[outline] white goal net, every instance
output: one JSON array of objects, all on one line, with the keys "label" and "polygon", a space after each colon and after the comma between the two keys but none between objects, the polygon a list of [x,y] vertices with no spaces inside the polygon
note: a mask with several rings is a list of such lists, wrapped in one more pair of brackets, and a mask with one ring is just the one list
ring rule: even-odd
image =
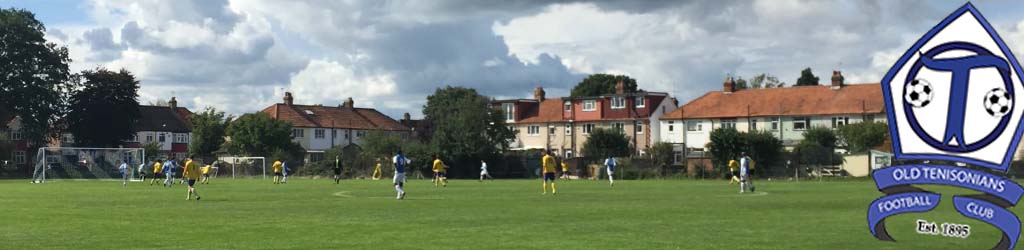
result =
[{"label": "white goal net", "polygon": [[267,165],[265,157],[218,157],[218,163],[219,172],[234,178],[260,177],[265,179],[267,176]]},{"label": "white goal net", "polygon": [[38,183],[58,179],[122,179],[122,173],[120,167],[121,163],[127,163],[126,173],[132,181],[137,181],[140,176],[138,167],[145,159],[145,154],[143,148],[85,148],[63,147],[45,147],[39,149],[35,158],[36,162],[33,172],[33,182]]}]

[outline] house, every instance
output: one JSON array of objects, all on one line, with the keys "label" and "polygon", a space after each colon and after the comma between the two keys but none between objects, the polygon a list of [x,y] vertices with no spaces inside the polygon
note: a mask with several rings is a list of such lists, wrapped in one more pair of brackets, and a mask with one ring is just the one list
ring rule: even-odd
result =
[{"label": "house", "polygon": [[659,127],[655,126],[662,115],[675,108],[675,102],[667,93],[657,92],[625,92],[623,83],[616,84],[616,93],[606,95],[581,97],[546,98],[544,89],[538,86],[534,91],[534,99],[517,99],[492,101],[492,108],[503,110],[506,124],[514,131],[515,139],[511,144],[512,150],[539,149],[549,149],[556,155],[560,155],[567,158],[578,157],[591,131],[595,128],[615,129],[624,133],[630,140],[636,154],[643,155],[652,143],[659,140]]},{"label": "house", "polygon": [[886,117],[881,85],[877,83],[845,85],[841,72],[834,70],[831,85],[819,86],[799,86],[779,88],[735,90],[732,78],[727,78],[723,84],[723,90],[709,92],[662,117],[660,124],[662,141],[677,144],[677,163],[681,161],[684,155],[687,159],[708,157],[703,153],[710,140],[710,133],[715,129],[723,127],[731,127],[741,131],[765,130],[770,132],[782,141],[784,146],[791,149],[801,141],[803,132],[812,127],[826,127],[835,129],[848,124],[867,121],[886,122]]},{"label": "house", "polygon": [[282,103],[276,103],[260,111],[267,114],[272,118],[289,122],[293,125],[292,140],[302,146],[306,151],[305,161],[310,162],[324,160],[324,151],[337,146],[359,145],[367,134],[372,131],[384,131],[398,134],[404,139],[409,139],[411,135],[410,128],[374,109],[354,107],[354,101],[350,97],[341,105],[337,106],[311,105],[303,105],[295,104],[291,92],[286,92]]},{"label": "house", "polygon": [[0,131],[4,136],[0,137],[0,144],[9,144],[0,146],[9,148],[11,155],[0,156],[0,161],[6,160],[8,162],[0,162],[0,166],[9,167],[15,167],[27,165],[32,157],[34,156],[35,152],[28,152],[28,144],[21,131],[21,118],[9,113],[4,115],[0,116],[0,121],[6,126],[0,127]]},{"label": "house", "polygon": [[[191,142],[192,127],[190,118],[193,114],[188,108],[177,106],[177,98],[173,97],[167,102],[168,106],[139,105],[140,116],[134,126],[135,132],[122,146],[126,148],[140,148],[149,143],[156,143],[159,149],[158,155],[146,157],[183,160],[188,157],[188,149]],[[63,133],[59,141],[50,142],[50,146],[59,147],[88,147],[88,145],[74,145],[74,135],[67,133]]]},{"label": "house", "polygon": [[424,119],[412,119],[410,113],[404,113],[403,118],[400,122],[403,125],[411,129],[411,138],[424,142],[427,142],[432,139],[434,127],[432,122],[428,120]]}]

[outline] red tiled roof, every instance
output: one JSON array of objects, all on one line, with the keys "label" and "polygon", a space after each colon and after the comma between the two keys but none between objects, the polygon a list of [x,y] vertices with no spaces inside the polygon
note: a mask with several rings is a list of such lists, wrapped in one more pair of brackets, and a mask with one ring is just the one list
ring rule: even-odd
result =
[{"label": "red tiled roof", "polygon": [[563,121],[562,117],[563,111],[563,99],[546,99],[540,103],[536,113],[525,114],[526,118],[519,121],[516,123],[534,123],[555,122],[559,122]]},{"label": "red tiled roof", "polygon": [[830,86],[803,86],[780,88],[758,89],[749,89],[726,93],[722,91],[712,91],[665,115],[662,119],[707,118],[722,118],[756,116],[795,115],[857,114],[864,113],[882,113],[885,109],[881,86],[878,82],[870,84],[856,84],[846,85],[838,89],[834,89]]},{"label": "red tiled roof", "polygon": [[159,106],[139,105],[140,116],[135,125],[135,131],[152,131],[169,132],[184,133],[191,132],[191,124],[189,119],[192,113],[188,109],[181,107],[175,108],[173,111],[170,107],[164,106]]},{"label": "red tiled roof", "polygon": [[265,108],[262,112],[266,113],[273,118],[291,122],[296,127],[311,127],[334,128],[376,130],[386,130],[395,131],[410,130],[399,122],[383,114],[374,109],[362,108],[337,107],[314,105],[287,105],[279,103]]}]

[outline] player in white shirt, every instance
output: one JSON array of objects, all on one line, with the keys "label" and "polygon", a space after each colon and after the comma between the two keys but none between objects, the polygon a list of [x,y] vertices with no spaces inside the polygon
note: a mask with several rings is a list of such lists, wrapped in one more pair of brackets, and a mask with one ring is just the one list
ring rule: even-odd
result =
[{"label": "player in white shirt", "polygon": [[480,179],[481,183],[483,181],[485,177],[490,178],[491,180],[495,180],[494,179],[491,175],[490,176],[487,168],[487,163],[483,160],[481,160],[481,166]]},{"label": "player in white shirt", "polygon": [[742,151],[740,161],[740,168],[739,172],[740,178],[740,193],[744,193],[748,186],[752,194],[755,190],[755,188],[749,177],[749,172],[752,161],[746,153]]},{"label": "player in white shirt", "polygon": [[288,171],[288,169],[286,161],[283,161],[282,164],[282,173],[283,177],[281,181],[281,183],[287,183]]},{"label": "player in white shirt", "polygon": [[616,160],[612,157],[608,157],[605,161],[605,165],[607,170],[608,178],[610,185],[610,186],[614,186],[614,180],[613,175],[615,170],[616,164]]},{"label": "player in white shirt", "polygon": [[122,176],[122,185],[126,187],[130,173],[131,169],[129,168],[127,163],[121,160],[117,161],[120,163],[119,170]]},{"label": "player in white shirt", "polygon": [[166,179],[165,180],[164,186],[165,186],[169,187],[173,185],[174,179],[174,172],[176,169],[176,163],[172,160],[174,159],[169,159],[165,161],[163,165],[164,173]]},{"label": "player in white shirt", "polygon": [[145,174],[145,169],[147,165],[147,163],[146,162],[142,162],[138,167],[138,171],[137,172],[140,176],[142,182],[145,182],[146,172]]},{"label": "player in white shirt", "polygon": [[393,178],[393,182],[397,193],[396,199],[400,200],[405,198],[406,193],[404,190],[404,184],[406,181],[405,166],[411,162],[411,161],[404,156],[399,149],[393,159],[395,169],[395,173]]}]

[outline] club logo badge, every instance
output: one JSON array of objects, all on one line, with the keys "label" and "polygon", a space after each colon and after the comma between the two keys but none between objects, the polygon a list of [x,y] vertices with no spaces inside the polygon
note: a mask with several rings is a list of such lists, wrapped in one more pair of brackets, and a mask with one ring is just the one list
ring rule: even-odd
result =
[{"label": "club logo badge", "polygon": [[916,42],[899,59],[883,78],[882,85],[895,157],[899,160],[922,160],[964,163],[986,169],[981,170],[938,164],[913,164],[887,167],[872,172],[878,190],[886,194],[869,205],[868,222],[871,233],[880,240],[895,241],[886,231],[885,218],[898,214],[927,212],[939,206],[941,195],[913,186],[924,184],[948,185],[974,190],[981,194],[953,196],[953,206],[962,215],[994,226],[1003,232],[1002,240],[996,244],[995,249],[1013,249],[1018,241],[1021,224],[1019,218],[1007,209],[1019,203],[1024,190],[1020,185],[1003,176],[1008,169],[1024,129],[1021,125],[1024,108],[1016,106],[1022,101],[1024,88],[1019,63],[992,27],[972,4],[968,3],[948,16]]}]

